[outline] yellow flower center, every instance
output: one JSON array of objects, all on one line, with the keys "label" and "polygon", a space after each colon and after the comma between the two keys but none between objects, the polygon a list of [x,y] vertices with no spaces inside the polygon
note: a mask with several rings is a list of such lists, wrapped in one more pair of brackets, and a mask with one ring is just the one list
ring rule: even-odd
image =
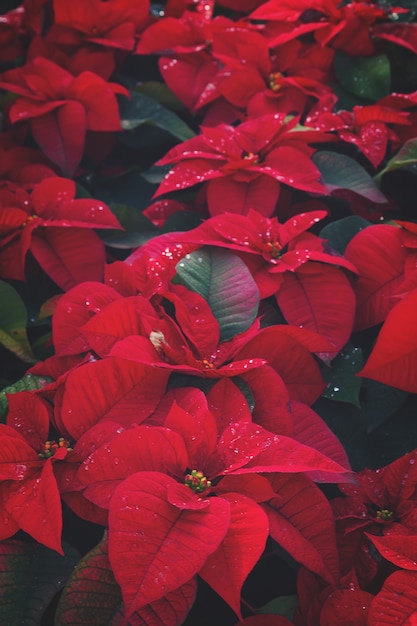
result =
[{"label": "yellow flower center", "polygon": [[189,487],[195,493],[201,493],[205,491],[211,487],[211,481],[207,480],[207,479],[202,472],[194,469],[190,473],[185,476],[185,485]]}]

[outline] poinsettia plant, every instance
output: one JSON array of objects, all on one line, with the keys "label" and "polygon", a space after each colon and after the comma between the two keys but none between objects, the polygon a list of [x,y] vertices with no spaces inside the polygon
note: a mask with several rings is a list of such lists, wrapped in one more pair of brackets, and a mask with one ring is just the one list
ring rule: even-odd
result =
[{"label": "poinsettia plant", "polygon": [[417,622],[417,516],[415,411],[417,407],[417,219],[415,205],[417,154],[417,6],[414,1],[339,0],[170,0],[156,4],[143,0],[8,0],[0,18],[0,365],[0,608],[5,623],[123,626],[190,626],[217,623],[227,626],[376,626]]}]

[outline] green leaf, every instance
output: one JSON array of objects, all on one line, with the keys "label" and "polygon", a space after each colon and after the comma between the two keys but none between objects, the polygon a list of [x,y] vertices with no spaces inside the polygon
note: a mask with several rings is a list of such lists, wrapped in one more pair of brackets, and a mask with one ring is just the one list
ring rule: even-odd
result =
[{"label": "green leaf", "polygon": [[403,406],[409,395],[407,392],[398,389],[373,380],[368,379],[364,381],[365,395],[365,400],[362,406],[364,416],[368,424],[368,433],[372,432],[387,420]]},{"label": "green leaf", "polygon": [[172,232],[187,231],[191,230],[195,228],[201,224],[202,220],[201,216],[197,213],[193,211],[189,210],[183,210],[173,214],[167,218],[164,224],[161,228],[162,233]]},{"label": "green leaf", "polygon": [[331,248],[343,255],[347,245],[356,234],[371,224],[372,223],[359,216],[351,215],[340,219],[334,222],[327,224],[320,232],[320,237],[328,241]]},{"label": "green leaf", "polygon": [[250,412],[253,413],[255,406],[255,400],[251,389],[244,379],[243,379],[238,376],[232,378],[232,382],[237,386],[240,391],[244,396],[247,402]]},{"label": "green leaf", "polygon": [[359,395],[362,379],[355,374],[362,368],[363,364],[362,352],[360,348],[347,344],[332,362],[330,367],[322,370],[323,375],[328,384],[322,395],[326,398],[341,402],[346,402],[354,405],[360,407]]},{"label": "green leaf", "polygon": [[28,363],[32,363],[36,360],[33,355],[26,333],[27,319],[27,313],[25,305],[20,296],[14,288],[4,281],[0,281],[0,344],[12,352],[23,361]]},{"label": "green leaf", "polygon": [[62,593],[57,609],[55,620],[55,626],[84,626],[88,624],[99,624],[103,626],[111,625],[121,606],[122,600],[120,588],[115,579],[109,561],[107,551],[107,541],[103,540],[79,561]]},{"label": "green leaf", "polygon": [[274,599],[262,606],[258,611],[262,614],[270,614],[279,615],[285,617],[292,622],[295,612],[298,606],[298,599],[297,595],[290,595],[288,596],[281,596]]},{"label": "green leaf", "polygon": [[312,159],[322,175],[323,181],[330,191],[337,189],[348,189],[376,203],[386,203],[387,199],[378,188],[372,178],[360,164],[348,156],[330,151],[318,151],[313,155]]},{"label": "green leaf", "polygon": [[156,100],[162,105],[171,110],[180,112],[185,110],[185,106],[170,90],[166,84],[158,81],[147,81],[135,87],[133,91],[143,94]]},{"label": "green leaf", "polygon": [[106,246],[123,249],[138,247],[144,244],[158,232],[157,229],[148,218],[141,213],[138,209],[128,205],[119,203],[110,203],[109,205],[113,214],[117,217],[121,225],[124,229],[123,231],[114,229],[99,233]]},{"label": "green leaf", "polygon": [[367,57],[351,57],[340,51],[336,52],[334,64],[336,76],[342,86],[349,92],[361,98],[365,98],[369,100],[376,101],[382,98],[390,93],[391,81],[391,76],[390,63],[388,57],[384,54]]},{"label": "green leaf", "polygon": [[5,422],[8,406],[6,395],[7,394],[17,393],[23,391],[28,391],[42,388],[54,379],[47,377],[35,376],[31,374],[26,374],[23,378],[13,384],[3,388],[0,394],[0,422]]},{"label": "green leaf", "polygon": [[9,625],[36,626],[41,623],[41,617],[54,596],[65,584],[67,578],[78,561],[80,556],[77,551],[68,545],[63,545],[65,556],[61,556],[56,552],[40,544],[23,542],[19,540],[9,539],[0,543],[0,601],[1,623]]},{"label": "green leaf", "polygon": [[121,113],[121,127],[127,131],[135,129],[144,124],[150,124],[168,132],[173,136],[181,141],[189,139],[195,135],[188,125],[177,115],[163,106],[155,99],[142,93],[135,91],[130,91],[130,99],[124,99],[120,105]]},{"label": "green leaf", "polygon": [[249,270],[241,259],[226,249],[205,247],[185,256],[176,266],[177,274],[177,280],[191,290],[200,294],[208,303],[220,326],[220,333],[221,341],[229,340],[238,334],[247,330],[256,318],[259,304],[259,290]]},{"label": "green leaf", "polygon": [[399,169],[406,169],[415,173],[417,173],[417,139],[413,138],[405,142],[400,149],[388,162],[385,167],[376,177],[378,181],[387,173]]}]

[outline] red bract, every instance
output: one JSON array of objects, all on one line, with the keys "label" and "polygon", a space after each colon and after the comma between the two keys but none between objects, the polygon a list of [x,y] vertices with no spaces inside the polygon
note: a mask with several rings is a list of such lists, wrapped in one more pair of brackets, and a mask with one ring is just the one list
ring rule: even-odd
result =
[{"label": "red bract", "polygon": [[276,218],[265,218],[256,211],[250,210],[246,216],[226,213],[206,220],[201,226],[180,236],[181,243],[192,243],[225,247],[236,251],[249,268],[259,288],[261,299],[275,294],[279,306],[288,323],[304,327],[324,335],[333,343],[337,351],[344,346],[351,333],[355,304],[354,293],[348,280],[340,270],[326,265],[338,266],[356,272],[356,268],[342,257],[326,247],[326,242],[304,231],[328,215],[325,211],[314,211],[297,215],[281,225]]},{"label": "red bract", "polygon": [[294,130],[298,120],[285,121],[284,115],[275,114],[248,121],[237,127],[222,125],[212,128],[203,127],[200,135],[187,141],[172,149],[157,164],[162,165],[174,162],[178,162],[161,183],[156,195],[186,188],[201,182],[206,182],[207,200],[210,214],[215,215],[226,211],[245,214],[250,208],[254,208],[264,215],[269,216],[274,211],[282,183],[298,189],[323,195],[328,193],[327,189],[320,181],[320,173],[310,159],[315,150],[308,143],[323,140],[322,134],[314,131]]},{"label": "red bract", "polygon": [[364,367],[358,374],[413,393],[417,393],[417,383],[415,374],[417,365],[417,335],[415,323],[415,308],[417,304],[417,290],[415,289],[395,305],[388,315],[384,324],[379,334],[375,345]]},{"label": "red bract", "polygon": [[398,125],[411,126],[410,114],[403,111],[398,111],[391,107],[377,104],[366,106],[354,106],[352,111],[339,111],[332,113],[336,100],[334,95],[321,100],[315,109],[309,113],[306,119],[306,124],[321,131],[336,131],[340,139],[354,145],[365,155],[376,169],[385,158],[389,141],[398,144],[398,138],[392,127]]},{"label": "red bract", "polygon": [[[265,478],[258,477],[257,472],[298,472],[314,467],[337,472],[344,470],[325,456],[287,437],[275,435],[250,422],[250,415],[245,415],[245,421],[228,423],[223,432],[207,407],[207,403],[201,391],[194,389],[182,389],[175,394],[179,404],[174,402],[164,420],[164,427],[146,426],[125,430],[90,455],[79,470],[79,477],[86,486],[85,495],[98,505],[109,509],[109,537],[110,559],[124,594],[128,610],[136,610],[176,588],[197,572],[240,614],[240,591],[244,580],[263,550],[268,530],[267,520],[257,502],[275,497]],[[188,527],[187,555],[177,545],[184,530],[184,525]],[[146,538],[148,549],[138,560],[134,554],[142,551],[140,537]],[[210,536],[203,549],[200,545],[202,526]],[[229,404],[217,396],[216,407],[222,414],[222,407]],[[316,544],[316,540],[306,532],[304,541]],[[133,575],[139,583],[135,591],[130,581]],[[127,551],[127,541],[137,548]],[[289,549],[293,554],[296,548],[292,545]]]},{"label": "red bract", "polygon": [[411,230],[386,224],[368,226],[353,237],[345,249],[345,257],[356,266],[359,276],[354,285],[357,298],[357,306],[355,324],[355,330],[360,330],[374,326],[384,321],[389,312],[396,306],[402,297],[416,286],[416,250],[417,240],[416,233]]},{"label": "red bract", "polygon": [[72,180],[51,176],[36,185],[31,194],[18,187],[3,188],[0,192],[0,234],[2,245],[0,253],[0,274],[4,277],[22,281],[25,276],[24,264],[29,250],[43,269],[62,289],[66,290],[89,277],[96,280],[102,280],[104,269],[104,246],[92,228],[120,228],[118,221],[103,202],[92,199],[75,199],[76,186]]},{"label": "red bract", "polygon": [[333,499],[332,504],[341,534],[345,535],[362,533],[362,544],[370,540],[383,557],[399,567],[411,570],[417,570],[416,560],[417,554],[416,523],[417,500],[416,496],[417,456],[415,450],[381,469],[373,470],[364,470],[356,474],[356,484],[345,484],[338,486],[346,497]]},{"label": "red bract", "polygon": [[342,50],[351,56],[366,56],[374,53],[371,26],[379,21],[386,20],[389,15],[397,11],[402,12],[401,8],[390,7],[387,10],[371,2],[361,2],[356,0],[342,5],[336,0],[303,0],[299,2],[292,0],[270,0],[254,11],[250,17],[257,20],[265,20],[273,23],[270,34],[271,40],[271,45],[277,45],[307,32],[313,32],[316,40],[323,46],[329,46]]},{"label": "red bract", "polygon": [[70,176],[74,172],[82,157],[87,130],[100,131],[121,131],[119,112],[115,93],[128,95],[127,90],[116,83],[109,83],[91,72],[83,72],[75,77],[71,74],[48,59],[38,57],[22,67],[4,72],[0,77],[0,86],[18,95],[17,99],[12,105],[9,112],[9,120],[13,123],[29,119],[33,137],[47,156],[58,165],[63,173]]},{"label": "red bract", "polygon": [[53,4],[54,14],[54,25],[50,33],[50,37],[60,43],[71,44],[80,44],[83,40],[108,47],[132,50],[135,42],[135,33],[140,31],[145,25],[149,16],[149,0],[143,0],[139,3],[134,0],[75,0],[69,3],[64,0],[54,0]]},{"label": "red bract", "polygon": [[48,441],[50,417],[50,407],[41,399],[26,391],[8,396],[9,409],[6,425],[0,425],[1,456],[0,469],[0,491],[2,514],[0,521],[0,535],[2,539],[12,536],[21,528],[39,542],[63,554],[61,546],[62,516],[60,497],[54,471],[55,463],[62,461],[70,454],[69,443],[63,439],[56,441]]}]

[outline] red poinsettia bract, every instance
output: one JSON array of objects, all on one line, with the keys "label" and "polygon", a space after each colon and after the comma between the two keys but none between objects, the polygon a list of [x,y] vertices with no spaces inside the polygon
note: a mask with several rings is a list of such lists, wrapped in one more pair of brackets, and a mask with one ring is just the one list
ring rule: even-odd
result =
[{"label": "red poinsettia bract", "polygon": [[2,514],[0,518],[0,538],[4,539],[12,536],[21,528],[39,542],[63,554],[61,546],[62,516],[60,494],[54,472],[54,465],[64,460],[71,452],[70,443],[62,438],[56,440],[49,440],[50,417],[51,410],[45,401],[29,392],[8,395],[9,410],[6,424],[0,424],[1,459],[0,464],[0,494]]},{"label": "red poinsettia bract", "polygon": [[103,242],[92,229],[101,228],[120,228],[120,224],[107,206],[100,201],[90,198],[75,199],[76,187],[73,180],[52,176],[41,181],[30,194],[18,186],[7,186],[0,190],[0,276],[21,281],[25,278],[25,260],[29,250],[43,269],[62,289],[66,290],[87,279],[102,280],[104,272],[105,255]]},{"label": "red poinsettia bract", "polygon": [[135,42],[135,35],[146,23],[149,17],[149,0],[138,2],[134,0],[75,0],[69,3],[64,0],[54,0],[53,4],[54,14],[54,24],[48,36],[60,43],[79,45],[83,40],[108,47],[132,50]]},{"label": "red poinsettia bract", "polygon": [[321,140],[323,136],[319,132],[300,129],[295,131],[298,119],[286,121],[283,114],[263,116],[246,122],[236,127],[221,124],[215,128],[202,127],[201,134],[170,150],[157,164],[177,163],[161,183],[156,195],[186,188],[202,182],[206,183],[207,202],[210,214],[215,215],[226,211],[244,214],[252,207],[267,217],[272,214],[279,196],[281,183],[315,194],[326,195],[328,190],[320,181],[320,173],[311,160],[314,150],[308,143]]},{"label": "red poinsettia bract", "polygon": [[29,120],[33,137],[46,155],[59,166],[63,174],[71,176],[82,158],[87,130],[98,131],[121,131],[119,111],[115,93],[128,95],[127,90],[119,84],[107,82],[92,72],[86,71],[75,77],[67,71],[48,59],[38,57],[21,67],[7,71],[0,75],[0,87],[10,91],[18,96],[8,112],[11,123]]}]

